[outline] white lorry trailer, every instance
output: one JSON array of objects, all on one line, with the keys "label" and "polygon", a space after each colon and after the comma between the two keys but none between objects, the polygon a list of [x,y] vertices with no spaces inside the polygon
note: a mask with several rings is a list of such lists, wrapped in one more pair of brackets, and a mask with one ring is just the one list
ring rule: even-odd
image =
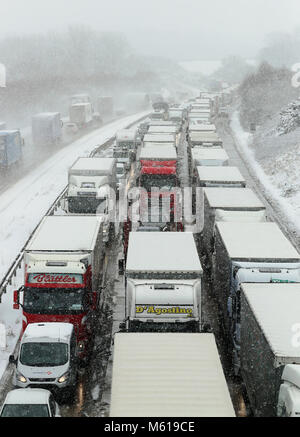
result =
[{"label": "white lorry trailer", "polygon": [[216,128],[214,124],[194,124],[192,123],[188,128],[189,133],[194,132],[216,132]]},{"label": "white lorry trailer", "polygon": [[166,134],[160,133],[162,134],[151,133],[153,134],[148,133],[144,135],[143,141],[143,145],[144,147],[145,143],[158,143],[164,145],[162,144],[169,143],[175,143],[176,146],[176,135],[174,134]]},{"label": "white lorry trailer", "polygon": [[241,299],[241,373],[253,414],[262,417],[278,416],[283,417],[300,417],[300,359],[299,328],[300,284],[243,284]]},{"label": "white lorry trailer", "polygon": [[192,233],[170,232],[131,232],[129,238],[129,245],[127,254],[126,273],[126,283],[125,322],[127,331],[167,331],[199,332],[202,326],[201,313],[201,287],[202,269]]},{"label": "white lorry trailer", "polygon": [[189,135],[189,144],[192,148],[197,146],[206,147],[223,147],[223,143],[219,136],[214,132],[198,132],[192,131]]},{"label": "white lorry trailer", "polygon": [[237,167],[232,167],[228,166],[224,167],[202,166],[199,166],[197,169],[197,176],[198,174],[197,182],[197,186],[204,187],[213,187],[218,188],[222,187],[231,188],[242,188],[246,187],[246,182],[244,178]]},{"label": "white lorry trailer", "polygon": [[[203,188],[204,208],[204,225],[202,235],[202,247],[207,253],[210,256],[214,246],[213,236],[216,219],[216,213],[221,211],[239,212],[243,212],[245,216],[248,216],[249,220],[256,221],[266,220],[265,207],[261,201],[251,189],[247,188]],[[220,212],[217,216],[218,221],[222,221],[222,216]],[[260,212],[257,214],[248,215],[249,212]]]},{"label": "white lorry trailer", "polygon": [[200,147],[198,146],[191,149],[191,153],[189,157],[191,172],[191,176],[196,183],[198,173],[197,172],[197,166],[228,166],[229,162],[229,158],[226,152],[223,148],[214,148]]},{"label": "white lorry trailer", "polygon": [[56,112],[54,113],[48,112],[46,113],[41,113],[37,114],[32,117],[32,137],[34,145],[48,145],[55,144],[59,143],[62,137],[62,128],[63,124],[60,113]]},{"label": "white lorry trailer", "polygon": [[213,334],[145,333],[116,333],[114,343],[114,352],[110,409],[110,417],[234,417],[235,414]]},{"label": "white lorry trailer", "polygon": [[240,369],[240,360],[239,356],[240,346],[240,305],[241,283],[300,282],[300,255],[280,229],[277,224],[272,222],[258,223],[232,222],[216,222],[214,239],[213,268],[213,291],[218,301],[220,310],[221,320],[223,320],[225,331],[228,335],[228,344],[232,346],[234,370],[237,375]]},{"label": "white lorry trailer", "polygon": [[93,332],[92,327],[96,320],[95,315],[97,310],[101,307],[103,295],[100,290],[102,283],[103,259],[105,251],[103,240],[103,228],[102,223],[97,216],[46,216],[41,223],[26,247],[24,253],[24,286],[14,292],[14,308],[18,309],[21,302],[23,311],[23,331],[29,323],[58,322],[70,323],[74,324],[77,338],[77,343],[80,357],[86,358],[92,344]]}]

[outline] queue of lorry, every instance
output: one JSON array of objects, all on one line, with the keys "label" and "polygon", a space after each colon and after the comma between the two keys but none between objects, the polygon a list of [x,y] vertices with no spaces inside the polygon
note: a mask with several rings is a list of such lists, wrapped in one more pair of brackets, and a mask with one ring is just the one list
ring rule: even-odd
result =
[{"label": "queue of lorry", "polygon": [[[14,308],[22,308],[22,337],[17,355],[9,359],[15,367],[14,384],[22,390],[49,388],[54,395],[64,393],[73,401],[79,367],[88,365],[93,350],[94,338],[105,301],[105,257],[108,246],[115,238],[112,220],[118,204],[112,201],[111,192],[117,189],[119,167],[127,185],[130,179],[139,190],[139,220],[133,224],[131,219],[134,202],[130,201],[122,229],[123,259],[119,260],[120,275],[124,275],[124,318],[114,339],[110,417],[140,416],[145,417],[232,417],[236,415],[219,354],[216,340],[205,311],[204,296],[215,301],[218,309],[215,315],[221,328],[233,373],[244,386],[251,413],[256,416],[300,416],[300,338],[297,312],[300,289],[300,255],[278,225],[272,221],[260,196],[251,189],[237,167],[233,167],[213,124],[219,100],[206,92],[182,105],[167,105],[161,96],[153,96],[154,112],[136,128],[116,133],[112,157],[79,158],[69,169],[67,189],[61,203],[61,213],[44,218],[25,249],[24,285],[14,292]],[[175,194],[184,186],[181,179],[182,147],[187,151],[189,172],[194,188],[202,192],[202,201],[197,214],[203,215],[203,228],[195,233],[185,230],[183,218],[176,215],[181,206]],[[58,413],[52,398],[52,416]],[[45,410],[49,411],[49,399],[44,398]]]}]

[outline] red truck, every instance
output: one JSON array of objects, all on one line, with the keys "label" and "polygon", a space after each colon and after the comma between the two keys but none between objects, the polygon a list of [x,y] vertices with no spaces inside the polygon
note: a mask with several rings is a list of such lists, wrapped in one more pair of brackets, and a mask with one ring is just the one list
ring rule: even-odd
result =
[{"label": "red truck", "polygon": [[23,311],[23,333],[28,323],[49,322],[59,322],[72,323],[75,327],[79,357],[84,361],[89,357],[93,343],[93,326],[96,319],[95,315],[101,306],[102,298],[100,291],[100,283],[104,245],[102,241],[102,221],[96,216],[66,216],[46,216],[43,220],[26,247],[24,256],[25,270],[25,282],[22,288],[14,292],[14,309],[18,309],[21,304]]}]

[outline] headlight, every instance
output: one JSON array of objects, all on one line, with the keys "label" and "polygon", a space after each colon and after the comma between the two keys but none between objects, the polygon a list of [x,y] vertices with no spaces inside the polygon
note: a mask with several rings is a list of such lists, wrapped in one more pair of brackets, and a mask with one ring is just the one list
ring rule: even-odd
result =
[{"label": "headlight", "polygon": [[82,340],[80,341],[79,341],[77,345],[79,353],[80,352],[82,352],[84,350],[85,346],[84,341]]},{"label": "headlight", "polygon": [[27,382],[27,378],[22,375],[22,374],[18,372],[16,376],[17,380],[22,383],[26,383]]},{"label": "headlight", "polygon": [[64,383],[69,377],[69,372],[66,373],[59,378],[58,381],[60,383]]}]

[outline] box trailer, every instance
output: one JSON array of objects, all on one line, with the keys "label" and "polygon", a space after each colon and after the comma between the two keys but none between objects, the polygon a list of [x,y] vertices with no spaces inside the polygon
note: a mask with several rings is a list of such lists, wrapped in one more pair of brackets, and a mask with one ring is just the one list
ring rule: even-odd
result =
[{"label": "box trailer", "polygon": [[[216,221],[216,212],[225,211],[235,212],[237,211],[242,212],[246,215],[250,212],[262,212],[255,216],[252,213],[249,217],[256,221],[255,217],[260,221],[262,216],[265,217],[265,207],[261,201],[251,189],[247,188],[203,188],[204,221],[204,225],[202,233],[202,247],[206,252],[210,256],[214,247],[213,234]],[[218,221],[222,218],[221,214],[218,215]]]},{"label": "box trailer", "polygon": [[280,229],[277,224],[272,222],[258,223],[232,222],[216,222],[214,240],[213,267],[213,291],[219,304],[220,312],[225,331],[228,335],[228,342],[233,348],[233,361],[235,373],[239,374],[240,366],[239,352],[240,348],[240,303],[241,283],[300,282],[300,255]]},{"label": "box trailer", "polygon": [[246,182],[244,178],[237,167],[232,167],[228,166],[224,167],[202,166],[197,166],[197,186],[202,187],[211,187],[218,188],[222,187],[231,188],[241,188],[246,187]]},{"label": "box trailer", "polygon": [[197,172],[197,166],[228,166],[229,158],[226,152],[223,148],[209,148],[197,146],[191,149],[191,153],[189,157],[190,165],[191,176],[194,182],[196,182],[198,173]]},{"label": "box trailer", "polygon": [[204,147],[223,147],[223,143],[219,136],[214,132],[203,132],[193,131],[189,133],[189,144],[192,148],[197,146]]},{"label": "box trailer", "polygon": [[276,283],[278,284],[242,284],[241,307],[241,331],[240,335],[241,345],[241,373],[252,411],[255,416],[266,417],[276,416],[287,417],[300,417],[300,365],[299,322],[300,294],[300,284]]},{"label": "box trailer", "polygon": [[125,315],[126,329],[132,331],[157,331],[161,330],[198,332],[202,325],[201,314],[201,287],[202,269],[192,233],[170,232],[131,232],[129,236],[129,242],[126,267],[126,303]]},{"label": "box trailer", "polygon": [[143,333],[119,333],[115,335],[114,346],[110,411],[110,417],[235,417],[235,413],[232,403],[213,334]]},{"label": "box trailer", "polygon": [[42,221],[27,245],[24,252],[24,287],[14,292],[14,308],[18,309],[22,300],[23,331],[29,323],[48,322],[56,322],[73,323],[75,327],[79,353],[81,357],[86,358],[91,345],[96,312],[102,305],[102,295],[100,291],[104,250],[103,237],[102,233],[103,227],[102,222],[95,216],[46,216]]},{"label": "box trailer", "polygon": [[23,157],[23,152],[22,147],[24,144],[24,140],[21,136],[20,130],[2,130],[0,133],[0,170],[7,170],[14,165],[19,163]]},{"label": "box trailer", "polygon": [[62,128],[63,124],[60,113],[56,112],[49,112],[45,113],[41,113],[37,114],[32,117],[32,137],[34,145],[45,145],[56,144],[61,141],[62,135]]}]

